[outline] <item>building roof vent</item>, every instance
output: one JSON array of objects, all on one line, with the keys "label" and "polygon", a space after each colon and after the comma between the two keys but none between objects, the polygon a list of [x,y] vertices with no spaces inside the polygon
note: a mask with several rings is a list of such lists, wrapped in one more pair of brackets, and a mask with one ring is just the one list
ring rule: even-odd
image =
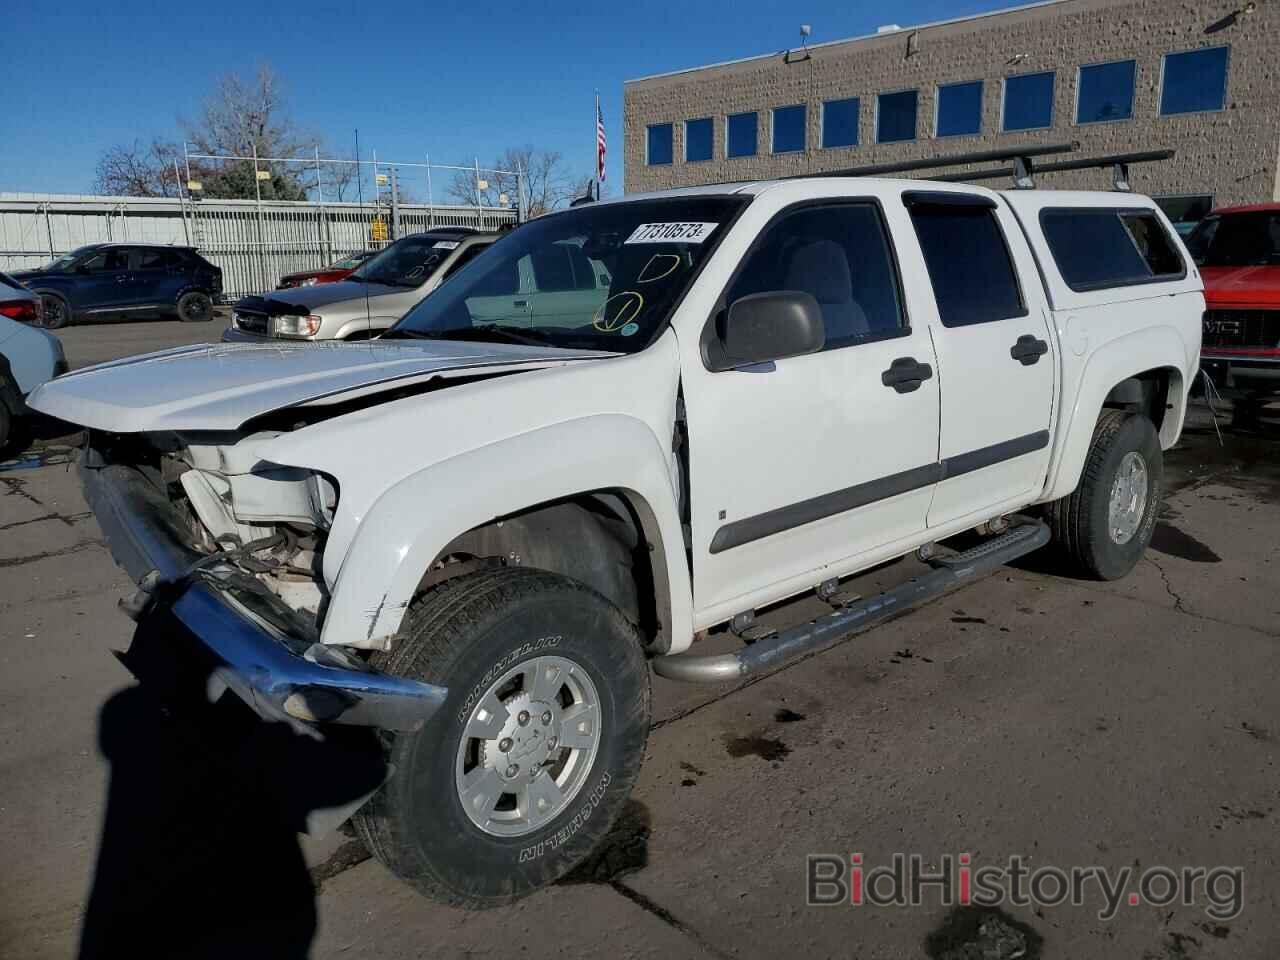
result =
[{"label": "building roof vent", "polygon": [[899,25],[895,24],[880,25],[876,31],[877,34],[881,34],[899,31],[903,28]]}]

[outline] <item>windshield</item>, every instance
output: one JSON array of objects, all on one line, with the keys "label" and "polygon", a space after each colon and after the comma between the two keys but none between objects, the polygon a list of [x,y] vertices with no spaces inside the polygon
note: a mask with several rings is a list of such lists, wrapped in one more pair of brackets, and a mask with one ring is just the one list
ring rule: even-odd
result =
[{"label": "windshield", "polygon": [[1202,221],[1187,239],[1186,243],[1197,264],[1203,266],[1280,265],[1280,210],[1221,215],[1210,217]]},{"label": "windshield", "polygon": [[409,337],[506,341],[632,353],[645,348],[664,327],[675,305],[748,198],[743,197],[695,196],[585,206],[531,221],[501,239],[405,316],[384,338]]},{"label": "windshield", "polygon": [[429,236],[417,235],[402,238],[367,260],[351,275],[350,279],[394,286],[417,287],[424,283],[458,244],[460,241]]},{"label": "windshield", "polygon": [[48,272],[63,271],[67,270],[79,259],[86,254],[92,251],[94,247],[85,246],[71,251],[58,257],[40,269]]}]

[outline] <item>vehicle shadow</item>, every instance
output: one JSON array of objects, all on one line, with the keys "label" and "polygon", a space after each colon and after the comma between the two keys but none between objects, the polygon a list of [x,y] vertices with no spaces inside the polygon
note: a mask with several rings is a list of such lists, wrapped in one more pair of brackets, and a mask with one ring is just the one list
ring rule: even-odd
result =
[{"label": "vehicle shadow", "polygon": [[320,739],[300,735],[281,723],[264,723],[229,692],[212,704],[206,699],[207,675],[174,662],[161,629],[143,621],[124,660],[142,682],[110,697],[99,714],[99,746],[110,766],[107,803],[94,878],[81,930],[80,957],[300,958],[307,956],[316,928],[315,890],[297,838],[310,814],[354,802],[384,782],[386,767],[371,731],[341,728]]}]

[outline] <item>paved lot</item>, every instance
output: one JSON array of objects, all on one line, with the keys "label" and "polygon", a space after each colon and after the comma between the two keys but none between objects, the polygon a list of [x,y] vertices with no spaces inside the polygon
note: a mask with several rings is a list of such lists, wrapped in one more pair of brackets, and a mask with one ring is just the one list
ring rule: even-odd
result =
[{"label": "paved lot", "polygon": [[[112,564],[79,494],[66,439],[47,429],[26,459],[0,467],[0,886],[0,957],[64,957],[74,952],[96,868],[96,916],[145,918],[130,930],[140,957],[213,939],[204,956],[248,955],[338,957],[976,957],[1264,958],[1280,955],[1280,719],[1277,694],[1280,593],[1280,426],[1217,439],[1207,414],[1198,410],[1181,447],[1167,461],[1170,492],[1153,550],[1130,578],[1110,585],[1061,579],[1033,564],[997,575],[764,680],[738,688],[687,687],[655,679],[656,724],[636,796],[603,855],[572,880],[509,908],[471,915],[430,905],[392,878],[343,834],[295,843],[299,793],[318,788],[298,767],[280,775],[275,756],[302,756],[301,768],[333,770],[324,749],[251,725],[166,714],[139,692],[108,651],[128,646],[131,623],[113,608],[129,586]],[[1001,914],[952,913],[929,891],[919,907],[805,907],[805,854],[861,852],[867,867],[889,863],[893,852],[918,853],[935,869],[944,855],[972,854],[974,865],[1002,863],[1015,854],[1037,866],[1241,866],[1244,910],[1234,919],[1215,921],[1198,905],[1122,906],[1114,920],[1098,920],[1101,896],[1086,890],[1086,907],[1005,906]],[[120,352],[207,338],[175,323],[64,331],[73,366]],[[947,932],[986,943],[989,953],[948,950]],[[909,573],[906,561],[866,579],[862,592]],[[816,609],[811,598],[775,615]]]}]

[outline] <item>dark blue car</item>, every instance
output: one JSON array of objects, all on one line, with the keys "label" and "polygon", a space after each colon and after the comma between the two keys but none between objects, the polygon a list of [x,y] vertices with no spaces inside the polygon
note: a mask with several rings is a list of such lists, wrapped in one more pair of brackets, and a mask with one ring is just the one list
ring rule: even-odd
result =
[{"label": "dark blue car", "polygon": [[214,303],[222,297],[222,271],[189,247],[120,243],[101,243],[84,246],[61,256],[42,268],[10,274],[42,298],[44,327],[57,328],[73,323],[146,319],[173,316],[185,322],[208,321],[212,316]]}]

